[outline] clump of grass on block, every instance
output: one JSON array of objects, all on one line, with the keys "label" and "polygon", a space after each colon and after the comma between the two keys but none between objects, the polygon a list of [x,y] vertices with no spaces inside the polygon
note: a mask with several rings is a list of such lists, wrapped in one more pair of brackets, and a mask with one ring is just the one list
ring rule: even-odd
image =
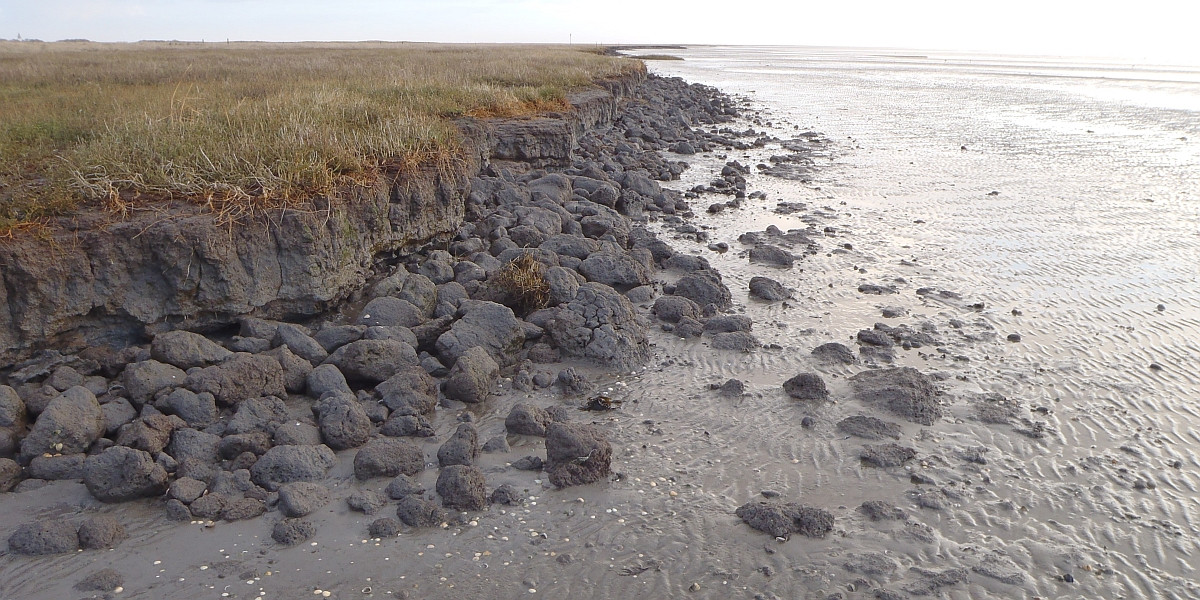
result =
[{"label": "clump of grass on block", "polygon": [[524,314],[546,307],[549,300],[550,289],[546,277],[546,267],[535,259],[531,253],[525,253],[510,261],[502,267],[492,281],[492,288],[507,295],[518,310]]}]

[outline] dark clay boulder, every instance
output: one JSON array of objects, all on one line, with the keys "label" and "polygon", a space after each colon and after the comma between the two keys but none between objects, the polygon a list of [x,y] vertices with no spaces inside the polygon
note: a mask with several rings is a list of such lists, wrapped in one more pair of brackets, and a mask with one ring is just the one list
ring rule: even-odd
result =
[{"label": "dark clay boulder", "polygon": [[354,471],[357,479],[364,480],[376,477],[394,477],[401,474],[411,476],[425,469],[424,454],[420,447],[406,440],[382,438],[373,440],[357,452],[354,461]]},{"label": "dark clay boulder", "polygon": [[832,364],[852,364],[858,362],[853,350],[842,344],[834,342],[818,345],[812,352],[812,356],[823,363]]},{"label": "dark clay boulder", "polygon": [[[216,422],[219,417],[219,411],[216,405],[215,397],[210,393],[197,394],[185,388],[177,388],[165,397],[155,403],[156,408],[165,413],[175,415],[181,418],[191,427],[205,427]],[[114,403],[109,401],[105,406]]]},{"label": "dark clay boulder", "polygon": [[83,476],[83,464],[86,459],[86,454],[72,454],[68,455],[42,455],[35,457],[26,468],[26,476],[31,479],[54,480],[81,480]]},{"label": "dark clay boulder", "polygon": [[264,431],[255,431],[249,433],[229,435],[222,438],[218,446],[218,450],[221,457],[228,460],[233,460],[244,453],[248,452],[256,456],[262,456],[272,445],[272,436]]},{"label": "dark clay boulder", "polygon": [[201,335],[186,331],[178,330],[163,333],[155,336],[151,346],[151,358],[158,361],[186,370],[193,367],[204,367],[217,364],[229,358],[233,353]]},{"label": "dark clay boulder", "polygon": [[487,399],[491,392],[493,384],[499,373],[499,366],[483,348],[474,347],[469,349],[455,362],[445,383],[443,390],[447,398],[468,403],[479,403]]},{"label": "dark clay boulder", "polygon": [[62,520],[54,519],[41,522],[27,523],[20,526],[10,535],[8,542],[9,549],[13,554],[34,556],[75,552],[79,547],[76,528],[72,523]]},{"label": "dark clay boulder", "polygon": [[749,332],[743,331],[738,331],[734,332],[718,333],[712,335],[711,342],[711,347],[714,349],[748,353],[761,347],[761,344],[757,338]]},{"label": "dark clay boulder", "polygon": [[686,274],[678,280],[673,294],[690,299],[700,306],[715,304],[719,310],[728,310],[732,305],[732,299],[730,291],[722,282],[719,274],[710,270],[701,270]]},{"label": "dark clay boulder", "polygon": [[359,447],[369,440],[374,429],[370,419],[362,405],[353,395],[338,395],[321,401],[318,425],[323,442],[335,451]]},{"label": "dark clay boulder", "polygon": [[25,405],[19,394],[11,387],[4,385],[0,385],[0,428],[13,428],[17,429],[24,428],[27,423],[27,410]]},{"label": "dark clay boulder", "polygon": [[912,422],[926,426],[931,425],[942,416],[942,410],[936,399],[936,389],[929,378],[910,366],[886,369],[865,371],[848,379],[858,400],[867,404],[880,406]]},{"label": "dark clay boulder", "polygon": [[436,483],[436,490],[442,500],[443,505],[448,508],[465,511],[483,510],[487,508],[488,502],[485,486],[485,479],[483,473],[476,467],[464,465],[453,465],[442,468]]},{"label": "dark clay boulder", "polygon": [[91,495],[104,502],[117,502],[160,495],[167,490],[168,475],[162,466],[157,463],[149,453],[124,446],[114,446],[96,455],[88,457],[84,464],[84,482]]},{"label": "dark clay boulder", "polygon": [[575,235],[559,234],[549,236],[539,247],[559,255],[572,257],[582,260],[587,258],[592,254],[599,251],[600,247],[597,241]]},{"label": "dark clay boulder", "polygon": [[545,280],[549,288],[546,306],[553,307],[572,301],[578,291],[579,285],[585,281],[582,277],[575,272],[564,267],[552,267],[546,270]]},{"label": "dark clay boulder", "polygon": [[115,441],[116,445],[129,447],[155,454],[164,450],[167,445],[174,430],[186,427],[186,422],[178,417],[159,414],[151,414],[137,419],[121,427]]},{"label": "dark clay boulder", "polygon": [[624,370],[644,364],[649,355],[649,344],[645,327],[629,300],[612,288],[598,283],[591,282],[581,285],[574,299],[559,310],[558,316],[547,324],[547,332],[562,351],[570,355],[592,359],[603,364]]},{"label": "dark clay boulder", "polygon": [[84,592],[94,591],[111,592],[122,586],[124,581],[120,572],[114,569],[102,569],[88,575],[82,579],[73,586],[76,590]]},{"label": "dark clay boulder", "polygon": [[380,435],[392,437],[402,437],[406,436],[419,437],[433,437],[435,432],[429,420],[421,415],[400,414],[393,412],[382,425],[380,429]]},{"label": "dark clay boulder", "polygon": [[203,481],[187,477],[182,477],[172,482],[167,492],[168,498],[175,499],[187,504],[192,503],[203,495],[207,488],[207,484]]},{"label": "dark clay boulder", "polygon": [[187,376],[183,370],[171,365],[152,360],[147,360],[128,364],[122,373],[121,379],[130,400],[139,407],[154,397],[157,392],[165,388],[184,385]]},{"label": "dark clay boulder", "polygon": [[289,518],[278,522],[273,526],[272,533],[272,539],[281,544],[287,546],[292,546],[308,540],[316,533],[316,525],[310,521],[297,518]]},{"label": "dark clay boulder", "polygon": [[552,484],[559,488],[596,482],[607,478],[611,471],[612,448],[605,435],[599,428],[591,425],[554,422],[547,428],[545,469]]},{"label": "dark clay boulder", "polygon": [[509,307],[497,303],[485,301],[463,301],[460,306],[461,318],[454,322],[450,329],[438,337],[435,344],[439,355],[445,364],[450,365],[456,361],[472,347],[479,347],[485,350],[498,365],[505,366],[513,363],[526,338],[521,322]]},{"label": "dark clay boulder", "polygon": [[351,510],[364,513],[368,515],[375,514],[387,504],[387,499],[375,492],[368,490],[360,490],[351,494],[347,499],[347,504]]},{"label": "dark clay boulder", "polygon": [[761,501],[756,501],[745,504],[736,510],[736,515],[753,528],[767,533],[778,538],[787,538],[795,532],[809,537],[822,537],[832,530],[834,522],[834,516],[827,511],[794,503],[784,503]]},{"label": "dark clay boulder", "polygon": [[223,494],[214,492],[203,495],[192,502],[188,508],[191,515],[196,518],[203,519],[218,519],[231,502],[230,498]]},{"label": "dark clay boulder", "polygon": [[405,367],[419,366],[419,360],[414,349],[407,344],[396,340],[369,340],[363,339],[342,346],[329,356],[325,363],[336,366],[348,381],[373,385],[383,382]]},{"label": "dark clay boulder", "polygon": [[287,393],[305,393],[308,377],[314,369],[313,363],[293,353],[288,346],[284,345],[263,353],[279,362],[283,370],[284,385]]},{"label": "dark clay boulder", "polygon": [[287,421],[276,425],[272,432],[272,445],[318,445],[322,444],[319,428],[308,422]]},{"label": "dark clay boulder", "polygon": [[276,490],[282,484],[299,481],[318,481],[324,478],[329,470],[336,462],[336,457],[329,447],[322,445],[312,446],[289,445],[273,447],[255,462],[250,471],[254,483],[268,490]]},{"label": "dark clay boulder", "polygon": [[769,278],[763,277],[752,277],[748,285],[750,296],[758,298],[770,302],[780,301],[788,299],[792,296],[779,282]]},{"label": "dark clay boulder", "polygon": [[471,465],[480,453],[480,446],[478,440],[478,433],[474,425],[467,423],[461,423],[456,431],[439,449],[437,454],[440,467],[455,465]]},{"label": "dark clay boulder", "polygon": [[279,506],[284,515],[288,517],[302,517],[310,514],[328,503],[330,499],[330,490],[323,485],[311,482],[292,482],[280,486],[278,490],[279,496]]},{"label": "dark clay boulder", "polygon": [[328,353],[320,343],[308,335],[307,331],[295,325],[285,323],[278,326],[272,345],[278,348],[285,347],[293,354],[309,362],[310,366],[320,364],[328,357]]},{"label": "dark clay boulder", "polygon": [[286,397],[282,368],[278,361],[268,356],[239,353],[221,364],[200,369],[195,369],[188,373],[183,386],[197,393],[206,392],[211,393],[219,404],[226,406],[232,406],[244,400],[266,396]]},{"label": "dark clay boulder", "polygon": [[[101,405],[101,411],[103,414],[105,422],[105,436],[112,438],[118,433],[122,426],[131,422],[138,416],[138,412],[127,399],[118,397],[107,402]],[[190,394],[187,390],[181,390]]]},{"label": "dark clay boulder", "polygon": [[376,386],[375,390],[384,405],[394,413],[417,415],[430,413],[434,410],[438,399],[438,382],[420,367],[410,367],[399,371],[387,380]]},{"label": "dark clay boulder", "polygon": [[750,262],[765,264],[773,266],[785,267],[789,267],[793,266],[795,258],[792,254],[776,246],[764,244],[753,248],[749,252],[749,258]]},{"label": "dark clay boulder", "polygon": [[48,453],[55,454],[72,454],[84,452],[106,432],[106,424],[102,410],[94,395],[84,387],[73,387],[59,395],[47,405],[38,417],[33,426],[21,443],[21,459],[26,462],[37,456]]},{"label": "dark clay boulder", "polygon": [[368,527],[368,534],[373,538],[387,538],[399,535],[401,528],[401,523],[396,519],[388,517],[385,517],[374,520]]},{"label": "dark clay boulder", "polygon": [[679,337],[684,339],[700,337],[703,333],[704,329],[704,323],[690,317],[685,316],[680,319],[673,329],[673,333]]},{"label": "dark clay boulder", "polygon": [[85,519],[78,528],[78,539],[80,547],[84,549],[110,549],[115,548],[123,542],[128,536],[124,527],[117,519],[108,515],[97,515]]},{"label": "dark clay boulder", "polygon": [[332,352],[344,345],[362,338],[366,327],[361,325],[333,325],[328,326],[313,334],[313,339],[320,343],[323,349],[327,352]]},{"label": "dark clay boulder", "polygon": [[602,250],[588,256],[580,265],[578,270],[588,281],[600,283],[621,290],[626,290],[648,284],[650,280],[649,270],[645,266],[626,253]]},{"label": "dark clay boulder", "polygon": [[519,505],[525,500],[524,495],[510,484],[502,484],[493,491],[490,497],[490,503],[508,505]]},{"label": "dark clay boulder", "polygon": [[436,504],[418,495],[409,495],[400,500],[397,507],[397,518],[410,527],[435,527],[446,520],[446,515],[442,508]]},{"label": "dark clay boulder", "polygon": [[714,333],[749,332],[753,328],[753,323],[750,317],[743,315],[715,315],[708,320],[705,324],[705,332]]},{"label": "dark clay boulder", "polygon": [[549,425],[551,421],[550,417],[546,411],[536,406],[519,402],[510,411],[505,420],[505,426],[508,433],[518,435],[545,436]]},{"label": "dark clay boulder", "polygon": [[391,326],[414,327],[420,324],[426,316],[421,309],[410,302],[397,298],[385,296],[373,299],[365,306],[357,322],[358,325],[369,326]]},{"label": "dark clay boulder", "polygon": [[225,430],[226,435],[249,433],[256,431],[268,432],[274,429],[276,425],[290,420],[287,408],[282,399],[272,396],[258,398],[251,398],[239,403],[233,416],[229,421]]},{"label": "dark clay boulder", "polygon": [[790,397],[801,400],[824,400],[828,398],[829,394],[824,380],[817,373],[801,373],[784,382],[783,388]]},{"label": "dark clay boulder", "polygon": [[20,482],[22,473],[22,468],[17,462],[7,458],[0,458],[0,493],[9,492]]},{"label": "dark clay boulder", "polygon": [[203,431],[187,428],[175,430],[171,435],[171,439],[165,451],[179,463],[191,460],[209,464],[219,462],[220,458],[219,451],[220,437]]},{"label": "dark clay boulder", "polygon": [[398,500],[410,495],[419,495],[424,493],[426,489],[409,476],[403,474],[395,476],[385,489],[385,492],[388,497]]},{"label": "dark clay boulder", "polygon": [[266,505],[264,501],[257,498],[247,497],[232,500],[221,514],[222,519],[229,522],[252,519],[262,515],[266,512]]},{"label": "dark clay boulder", "polygon": [[660,320],[670,323],[678,323],[682,318],[687,317],[697,320],[701,315],[701,308],[693,301],[682,296],[664,295],[655,300],[652,311]]},{"label": "dark clay boulder", "polygon": [[306,377],[306,387],[308,395],[314,398],[320,398],[329,393],[348,394],[353,393],[341,371],[335,366],[331,364],[321,364],[313,369]]}]

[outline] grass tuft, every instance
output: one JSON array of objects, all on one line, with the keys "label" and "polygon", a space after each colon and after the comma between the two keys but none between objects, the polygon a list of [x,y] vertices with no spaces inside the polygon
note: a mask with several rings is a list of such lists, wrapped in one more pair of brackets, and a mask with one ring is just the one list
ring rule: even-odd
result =
[{"label": "grass tuft", "polygon": [[525,253],[505,264],[498,272],[491,283],[496,289],[505,293],[515,304],[519,314],[523,315],[546,307],[549,301],[550,288],[546,278],[546,267],[535,259],[531,253]]},{"label": "grass tuft", "polygon": [[415,44],[407,43],[300,44],[143,42],[135,44],[0,42],[0,233],[93,205],[123,217],[165,200],[186,200],[230,216],[330,193],[343,186],[370,183],[386,168],[417,162],[451,160],[458,152],[455,117],[509,117],[567,108],[566,93],[595,81],[645,69],[639,61],[601,56],[594,51],[552,46]]}]

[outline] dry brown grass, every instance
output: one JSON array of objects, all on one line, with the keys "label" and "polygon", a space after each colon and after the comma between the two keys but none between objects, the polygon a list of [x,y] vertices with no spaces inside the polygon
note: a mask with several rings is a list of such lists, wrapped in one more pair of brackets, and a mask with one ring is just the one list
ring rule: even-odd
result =
[{"label": "dry brown grass", "polygon": [[525,253],[505,264],[497,273],[491,283],[496,289],[505,293],[512,300],[521,315],[546,307],[549,300],[550,288],[546,278],[546,267],[535,259],[531,253]]},{"label": "dry brown grass", "polygon": [[0,230],[70,212],[87,203],[124,215],[162,199],[185,199],[219,210],[273,206],[374,179],[381,166],[451,158],[457,149],[453,118],[513,116],[566,108],[566,92],[600,79],[643,69],[641,62],[560,46],[454,45],[394,43],[264,44],[137,43],[132,44],[0,42]]}]

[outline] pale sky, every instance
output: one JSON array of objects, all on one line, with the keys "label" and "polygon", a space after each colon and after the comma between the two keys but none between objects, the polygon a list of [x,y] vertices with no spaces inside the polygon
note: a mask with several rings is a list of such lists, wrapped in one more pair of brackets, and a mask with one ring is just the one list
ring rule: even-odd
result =
[{"label": "pale sky", "polygon": [[331,0],[0,0],[0,39],[22,37],[49,40],[83,38],[99,41],[134,41],[143,39],[300,41],[305,40],[389,40],[467,42],[642,43],[788,45],[834,45],[1118,57],[1200,65],[1200,3],[1195,0],[1141,0],[1116,3],[1109,0],[794,0],[790,1],[616,0],[585,2],[562,0]]}]

